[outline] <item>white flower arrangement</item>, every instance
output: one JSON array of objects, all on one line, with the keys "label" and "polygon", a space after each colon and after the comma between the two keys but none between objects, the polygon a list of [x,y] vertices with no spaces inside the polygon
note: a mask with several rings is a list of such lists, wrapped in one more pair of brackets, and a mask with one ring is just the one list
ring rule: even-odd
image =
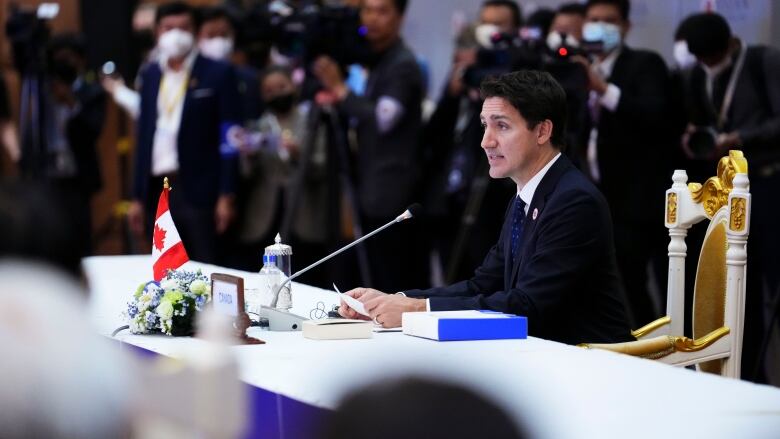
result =
[{"label": "white flower arrangement", "polygon": [[172,336],[191,335],[194,331],[194,316],[211,299],[211,289],[207,278],[199,269],[196,273],[182,270],[169,270],[165,278],[158,283],[153,281],[142,284],[138,287],[127,307],[125,315],[131,332],[135,334],[145,334],[159,332]]}]

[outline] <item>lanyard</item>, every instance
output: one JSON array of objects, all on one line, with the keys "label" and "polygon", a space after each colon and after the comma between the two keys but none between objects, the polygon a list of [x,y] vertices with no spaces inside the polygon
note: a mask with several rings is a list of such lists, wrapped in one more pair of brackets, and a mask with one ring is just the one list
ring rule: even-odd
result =
[{"label": "lanyard", "polygon": [[159,92],[161,100],[161,104],[165,117],[171,117],[175,107],[179,105],[186,91],[187,85],[189,81],[189,73],[186,73],[183,78],[181,85],[176,92],[171,98],[168,98],[168,91],[169,84],[167,80],[168,75],[164,75],[161,83]]},{"label": "lanyard", "polygon": [[718,116],[717,125],[718,130],[723,130],[726,122],[728,112],[732,102],[736,87],[737,82],[744,64],[747,49],[740,39],[740,52],[737,61],[730,78]]}]

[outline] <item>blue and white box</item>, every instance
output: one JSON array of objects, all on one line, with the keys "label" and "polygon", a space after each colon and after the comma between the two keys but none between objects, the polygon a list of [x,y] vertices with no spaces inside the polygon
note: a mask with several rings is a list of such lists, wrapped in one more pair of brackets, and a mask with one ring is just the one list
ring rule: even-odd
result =
[{"label": "blue and white box", "polygon": [[511,339],[527,339],[527,317],[513,315],[490,311],[467,310],[463,311],[409,312],[402,314],[402,329],[404,334],[441,341],[476,340]]}]

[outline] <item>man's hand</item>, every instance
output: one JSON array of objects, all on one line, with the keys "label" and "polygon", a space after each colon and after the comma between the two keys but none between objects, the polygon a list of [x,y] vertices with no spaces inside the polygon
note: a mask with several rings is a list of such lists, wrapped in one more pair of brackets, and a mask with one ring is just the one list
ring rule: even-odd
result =
[{"label": "man's hand", "polygon": [[[385,296],[386,294],[380,291],[368,288],[357,288],[343,293],[364,303],[367,300],[377,297]],[[370,320],[370,318],[359,313],[351,308],[342,300],[339,309],[339,313],[343,318],[355,319]]]},{"label": "man's hand", "polygon": [[312,71],[326,89],[335,95],[338,100],[343,100],[349,92],[342,76],[342,73],[337,63],[331,58],[327,56],[320,56],[314,63]]},{"label": "man's hand", "polygon": [[127,213],[127,217],[128,225],[131,231],[135,234],[139,236],[143,234],[144,230],[144,207],[140,201],[135,200],[130,202]]},{"label": "man's hand", "polygon": [[215,221],[217,234],[223,234],[227,229],[233,219],[235,214],[234,203],[234,195],[220,195],[217,201],[215,212]]},{"label": "man's hand", "polygon": [[426,311],[427,308],[425,299],[421,299],[409,298],[400,294],[388,295],[387,294],[360,301],[364,303],[366,310],[374,320],[386,328],[401,327],[401,317],[404,312]]},{"label": "man's hand", "polygon": [[603,95],[607,89],[608,83],[602,78],[600,74],[593,69],[589,60],[581,55],[575,55],[570,58],[572,62],[578,63],[584,67],[588,77],[588,84],[589,90],[596,91],[599,95]]}]

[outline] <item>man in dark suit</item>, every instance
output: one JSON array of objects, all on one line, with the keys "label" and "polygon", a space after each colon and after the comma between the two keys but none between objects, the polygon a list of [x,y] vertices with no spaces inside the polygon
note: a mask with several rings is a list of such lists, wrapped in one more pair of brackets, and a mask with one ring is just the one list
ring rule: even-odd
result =
[{"label": "man in dark suit", "polygon": [[[360,17],[366,31],[366,39],[371,47],[371,55],[367,65],[370,71],[364,96],[359,96],[349,90],[336,63],[328,57],[321,57],[315,62],[314,72],[323,85],[335,98],[340,108],[350,120],[357,120],[357,198],[363,229],[369,231],[387,223],[401,213],[412,202],[420,172],[419,134],[421,129],[421,107],[423,95],[422,73],[415,57],[399,35],[407,0],[367,0],[361,3]],[[427,253],[422,249],[408,250],[408,242],[414,240],[417,225],[406,224],[366,242],[371,271],[372,284],[382,288],[397,289],[427,283]]]},{"label": "man in dark suit", "polygon": [[[619,341],[628,339],[629,333],[615,257],[610,216],[603,195],[560,153],[565,131],[566,99],[562,87],[547,73],[535,71],[518,71],[484,81],[481,90],[485,99],[480,117],[485,130],[481,145],[488,158],[491,178],[510,178],[517,186],[518,194],[509,205],[500,237],[472,278],[448,287],[409,291],[393,295],[361,287],[347,293],[363,302],[373,320],[387,327],[400,326],[402,312],[433,310],[487,309],[528,316],[530,335],[568,343],[577,343],[589,340]],[[340,313],[346,317],[358,317],[355,311],[342,303]]]},{"label": "man in dark suit", "polygon": [[207,59],[193,50],[195,23],[192,9],[184,3],[174,2],[158,7],[156,20],[159,60],[148,64],[140,74],[141,107],[139,116],[133,190],[133,202],[128,215],[132,229],[140,234],[146,222],[147,233],[151,232],[163,177],[170,177],[172,189],[170,201],[171,212],[183,242],[192,260],[214,263],[217,235],[225,231],[233,216],[234,191],[237,155],[223,139],[231,127],[240,120],[236,83],[233,70],[228,64]]},{"label": "man in dark suit", "polygon": [[588,75],[590,119],[589,129],[585,131],[582,144],[586,146],[585,168],[604,194],[610,207],[614,224],[616,248],[620,270],[633,319],[633,324],[639,326],[646,324],[659,316],[651,301],[648,288],[648,264],[656,253],[665,254],[664,228],[659,226],[659,212],[663,212],[662,195],[670,177],[664,167],[664,161],[671,151],[671,125],[665,117],[669,114],[669,74],[663,59],[656,53],[631,48],[622,43],[630,27],[628,0],[590,0],[586,6],[586,20],[582,36],[591,46],[601,46],[592,63],[583,57],[575,58],[585,66]]}]

